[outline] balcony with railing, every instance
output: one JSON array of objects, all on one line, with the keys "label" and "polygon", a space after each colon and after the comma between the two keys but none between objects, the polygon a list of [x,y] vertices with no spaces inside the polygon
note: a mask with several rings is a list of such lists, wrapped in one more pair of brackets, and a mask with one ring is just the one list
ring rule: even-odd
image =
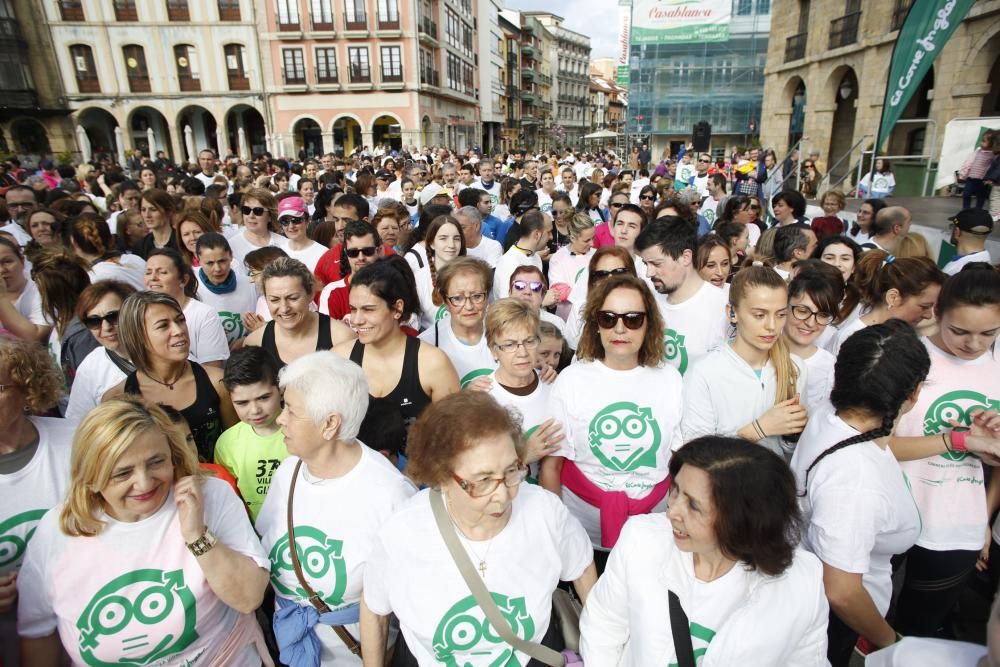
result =
[{"label": "balcony with railing", "polygon": [[196,79],[189,75],[179,77],[179,86],[181,91],[188,92],[201,90],[200,80]]},{"label": "balcony with railing", "polygon": [[187,2],[168,1],[167,8],[168,20],[178,22],[185,22],[190,21],[190,14]]},{"label": "balcony with railing", "polygon": [[421,36],[426,36],[436,41],[438,37],[436,22],[427,17],[422,17],[418,25],[418,29]]},{"label": "balcony with railing", "polygon": [[[314,16],[310,20],[312,32],[333,32],[335,29],[332,16],[318,19]],[[329,20],[325,19],[329,18]]]},{"label": "balcony with railing", "polygon": [[352,17],[345,16],[345,30],[350,31],[365,31],[368,29],[367,18],[367,14],[357,14]]},{"label": "balcony with railing", "polygon": [[60,16],[63,21],[85,21],[84,13],[81,0],[59,0],[58,5]]},{"label": "balcony with railing", "polygon": [[134,0],[116,0],[114,3],[114,11],[116,20],[120,22],[138,22],[138,17],[137,8]]},{"label": "balcony with railing", "polygon": [[440,80],[439,73],[430,68],[424,67],[426,68],[421,69],[420,76],[420,80],[421,84],[437,87],[440,87]]},{"label": "balcony with railing", "polygon": [[151,92],[151,82],[148,75],[141,75],[137,74],[128,77],[129,90],[134,93],[145,92]]},{"label": "balcony with railing", "polygon": [[282,79],[284,84],[293,86],[298,85],[306,85],[305,69],[293,68],[288,68],[282,67]]},{"label": "balcony with railing", "polygon": [[356,64],[352,64],[349,69],[350,79],[350,83],[355,84],[364,84],[371,83],[371,78],[370,69]]},{"label": "balcony with railing", "polygon": [[806,49],[807,39],[807,33],[800,33],[787,38],[785,48],[784,62],[789,62],[804,58]]},{"label": "balcony with railing", "polygon": [[384,83],[403,83],[403,76],[401,70],[397,72],[388,72],[383,70],[381,74],[381,81]]},{"label": "balcony with railing", "polygon": [[400,30],[401,27],[399,15],[386,17],[380,16],[377,17],[377,30]]},{"label": "balcony with railing", "polygon": [[296,16],[286,16],[284,17],[279,17],[277,25],[279,32],[297,32],[301,30],[301,26],[299,18]]},{"label": "balcony with railing", "polygon": [[250,82],[248,77],[242,71],[227,71],[228,86],[230,91],[242,91],[250,89]]},{"label": "balcony with railing", "polygon": [[829,49],[835,49],[852,44],[857,43],[858,29],[861,15],[861,11],[848,14],[831,21],[830,25],[829,44]]},{"label": "balcony with railing", "polygon": [[80,76],[78,73],[77,86],[80,93],[98,93],[101,91],[99,79],[95,76]]},{"label": "balcony with railing", "polygon": [[317,84],[339,84],[339,79],[338,74],[336,69],[331,67],[315,67],[315,73]]},{"label": "balcony with railing", "polygon": [[521,76],[522,80],[529,82],[533,82],[537,78],[539,74],[536,70],[530,67],[521,67]]}]

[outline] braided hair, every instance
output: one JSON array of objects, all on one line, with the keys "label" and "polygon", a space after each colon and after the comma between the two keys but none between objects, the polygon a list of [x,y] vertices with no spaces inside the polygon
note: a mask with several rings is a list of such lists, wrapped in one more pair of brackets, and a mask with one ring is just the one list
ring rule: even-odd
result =
[{"label": "braided hair", "polygon": [[838,415],[847,410],[859,410],[882,419],[878,427],[840,441],[824,450],[806,469],[802,495],[806,494],[809,473],[827,456],[852,445],[891,435],[897,418],[905,401],[911,397],[926,378],[930,369],[929,354],[913,328],[905,321],[892,319],[882,324],[869,326],[850,336],[841,348],[835,366],[834,385],[830,399]]}]

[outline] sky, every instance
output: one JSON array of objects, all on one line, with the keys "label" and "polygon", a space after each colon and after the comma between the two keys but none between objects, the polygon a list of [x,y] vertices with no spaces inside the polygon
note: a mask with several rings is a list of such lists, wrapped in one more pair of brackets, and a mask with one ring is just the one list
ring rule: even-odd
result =
[{"label": "sky", "polygon": [[592,58],[613,57],[616,51],[618,3],[610,0],[506,0],[506,6],[511,9],[535,11],[547,11],[565,18],[564,27],[591,37]]}]

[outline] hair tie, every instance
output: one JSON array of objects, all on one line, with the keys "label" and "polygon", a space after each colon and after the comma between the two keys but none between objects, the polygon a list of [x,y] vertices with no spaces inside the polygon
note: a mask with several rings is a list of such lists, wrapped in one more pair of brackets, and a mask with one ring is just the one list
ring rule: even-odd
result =
[{"label": "hair tie", "polygon": [[883,262],[881,266],[883,267],[887,265],[888,264],[892,264],[895,260],[896,259],[894,255],[890,254],[889,254]]},{"label": "hair tie", "polygon": [[765,266],[764,262],[763,262],[759,260],[756,260],[752,262],[752,266],[755,267],[763,267]]}]

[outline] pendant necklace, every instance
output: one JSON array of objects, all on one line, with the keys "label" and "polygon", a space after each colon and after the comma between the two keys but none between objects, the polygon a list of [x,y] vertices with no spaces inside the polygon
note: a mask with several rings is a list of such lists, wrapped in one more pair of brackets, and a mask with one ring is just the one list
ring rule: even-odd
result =
[{"label": "pendant necklace", "polygon": [[481,556],[472,546],[472,541],[463,534],[457,523],[452,515],[449,501],[448,506],[448,514],[455,530],[459,537],[478,562],[477,569],[484,580],[486,572],[488,566],[486,562],[494,539],[497,535],[493,535],[487,542],[485,554]]},{"label": "pendant necklace", "polygon": [[176,383],[182,378],[184,373],[182,372],[180,377],[179,377],[172,382],[163,381],[153,376],[147,371],[142,371],[148,378],[157,383],[168,388],[169,390],[173,391]]}]

